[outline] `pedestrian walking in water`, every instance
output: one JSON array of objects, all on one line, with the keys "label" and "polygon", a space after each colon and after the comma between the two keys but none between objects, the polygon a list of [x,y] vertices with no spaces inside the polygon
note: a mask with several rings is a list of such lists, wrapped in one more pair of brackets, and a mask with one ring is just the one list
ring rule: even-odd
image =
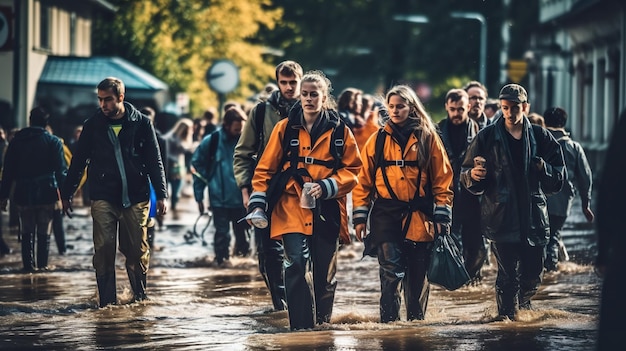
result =
[{"label": "pedestrian walking in water", "polygon": [[246,213],[241,193],[236,183],[233,168],[233,154],[246,118],[245,113],[238,107],[232,107],[224,113],[222,127],[205,137],[195,151],[191,160],[191,164],[195,171],[193,185],[194,195],[200,215],[205,213],[204,192],[208,185],[208,192],[210,208],[213,213],[213,224],[215,228],[214,240],[215,266],[222,268],[227,268],[232,266],[230,259],[230,246],[231,238],[230,234],[231,224],[235,237],[235,246],[233,256],[246,257],[250,251],[250,245],[247,235],[248,223],[239,221]]},{"label": "pedestrian walking in water", "polygon": [[169,131],[163,134],[163,138],[166,142],[167,152],[167,161],[168,169],[166,170],[167,180],[170,187],[170,210],[172,214],[172,219],[179,220],[178,208],[177,208],[181,193],[188,173],[187,170],[186,154],[192,154],[196,145],[193,139],[193,121],[189,118],[180,118]]},{"label": "pedestrian walking in water", "polygon": [[526,116],[529,108],[528,95],[522,85],[510,84],[502,87],[499,96],[503,116],[481,131],[468,147],[461,171],[461,183],[473,194],[480,195],[481,229],[484,236],[493,242],[492,246],[498,265],[498,269],[495,286],[498,311],[498,319],[515,319],[519,309],[531,309],[531,299],[536,293],[542,281],[545,251],[549,236],[549,220],[546,207],[546,194],[556,193],[562,188],[566,173],[561,147],[547,130],[531,123]]},{"label": "pedestrian walking in water", "polygon": [[545,267],[549,271],[558,271],[558,262],[568,259],[567,250],[561,237],[561,233],[566,220],[569,215],[576,194],[577,192],[581,200],[581,210],[588,222],[593,222],[594,216],[591,206],[593,175],[583,148],[579,143],[571,139],[570,134],[564,129],[568,118],[567,112],[559,107],[551,107],[545,111],[543,117],[547,128],[561,146],[567,171],[567,179],[564,183],[562,190],[547,197],[547,203],[550,225],[550,238],[547,245]]},{"label": "pedestrian walking in water", "polygon": [[445,100],[445,107],[448,117],[439,122],[438,126],[443,143],[454,173],[453,189],[454,195],[452,210],[452,223],[451,232],[458,244],[463,256],[466,269],[475,283],[481,279],[481,269],[487,258],[487,251],[480,228],[480,215],[477,196],[471,193],[460,184],[461,165],[465,157],[467,147],[479,132],[479,124],[467,116],[470,108],[469,97],[466,91],[462,89],[450,89],[446,95]]},{"label": "pedestrian walking in water", "polygon": [[[376,136],[369,139],[361,153],[364,165],[359,177],[359,183],[353,191],[354,210],[353,217],[357,240],[366,240],[366,255],[378,256],[381,292],[380,303],[380,319],[384,323],[400,320],[400,291],[403,290],[408,320],[424,320],[431,288],[426,275],[429,264],[435,234],[449,235],[453,195],[453,171],[442,142],[432,121],[412,88],[405,85],[393,86],[386,95],[386,102],[389,118]],[[369,219],[369,235],[366,230],[366,224]]]},{"label": "pedestrian walking in water", "polygon": [[626,314],[626,301],[623,295],[624,266],[626,268],[626,256],[623,251],[626,246],[626,234],[624,228],[624,208],[623,203],[626,198],[626,184],[623,178],[623,173],[626,166],[626,159],[623,154],[626,147],[626,108],[621,114],[618,121],[613,130],[600,177],[598,198],[597,213],[598,252],[595,263],[596,270],[603,279],[602,287],[597,348],[597,351],[614,350],[623,344],[624,334],[623,321]]},{"label": "pedestrian walking in water", "polygon": [[[242,134],[235,149],[233,164],[235,177],[238,186],[241,190],[244,207],[248,207],[249,198],[252,191],[252,180],[255,168],[265,149],[273,129],[278,122],[287,117],[290,109],[298,101],[300,94],[300,86],[303,73],[302,67],[294,61],[288,60],[280,63],[276,66],[275,75],[279,90],[272,92],[268,99],[260,102],[253,107],[243,128]],[[286,310],[286,303],[284,281],[282,272],[284,252],[281,240],[271,240],[269,227],[263,228],[254,227],[255,240],[259,270],[270,293],[274,310]]]},{"label": "pedestrian walking in water", "polygon": [[157,199],[157,215],[164,215],[166,211],[165,201],[167,190],[164,171],[154,128],[149,118],[143,115],[131,104],[125,101],[125,85],[119,78],[109,77],[97,84],[97,96],[100,107],[97,112],[84,123],[61,194],[64,213],[71,217],[72,209],[71,202],[86,166],[87,168],[93,223],[93,233],[94,251],[93,264],[96,271],[100,307],[116,303],[116,253],[119,239],[119,249],[124,254],[126,270],[129,278],[134,301],[145,300],[150,251],[147,239],[150,199],[150,182],[154,187]]},{"label": "pedestrian walking in water", "polygon": [[270,208],[271,239],[282,240],[284,248],[284,275],[287,306],[290,326],[292,330],[313,328],[316,324],[330,323],[337,283],[335,277],[339,242],[349,243],[346,207],[346,196],[356,184],[361,162],[354,136],[340,118],[331,95],[331,83],[321,71],[313,71],[303,75],[300,93],[300,102],[290,110],[289,117],[277,123],[254,173],[248,212]]},{"label": "pedestrian walking in water", "polygon": [[53,215],[55,204],[59,200],[59,185],[63,183],[67,170],[67,165],[64,158],[62,140],[46,131],[50,116],[49,113],[39,106],[30,111],[30,126],[17,132],[9,144],[6,151],[0,189],[0,207],[6,212],[11,188],[14,187],[13,200],[19,213],[23,269],[28,272],[32,272],[36,268],[44,271],[48,266],[49,249]]}]

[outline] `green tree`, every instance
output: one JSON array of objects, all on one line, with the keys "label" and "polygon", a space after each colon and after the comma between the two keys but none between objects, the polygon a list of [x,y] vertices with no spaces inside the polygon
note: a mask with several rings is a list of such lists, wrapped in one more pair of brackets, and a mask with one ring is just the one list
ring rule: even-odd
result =
[{"label": "green tree", "polygon": [[192,102],[192,113],[198,114],[207,107],[217,106],[218,98],[215,92],[210,90],[205,79],[206,71],[215,60],[226,58],[232,60],[240,69],[240,86],[227,97],[241,101],[259,91],[265,83],[274,79],[274,65],[265,61],[265,47],[253,41],[260,28],[272,30],[282,14],[281,9],[271,8],[271,0],[245,1],[211,0],[110,0],[119,8],[113,16],[100,18],[96,21],[94,33],[94,53],[124,57],[166,82],[173,92],[188,92]]}]

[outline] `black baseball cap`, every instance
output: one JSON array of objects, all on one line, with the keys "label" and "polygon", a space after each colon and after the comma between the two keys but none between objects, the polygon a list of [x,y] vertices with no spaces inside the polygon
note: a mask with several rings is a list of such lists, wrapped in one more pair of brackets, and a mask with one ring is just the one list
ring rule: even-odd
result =
[{"label": "black baseball cap", "polygon": [[500,100],[505,100],[514,102],[519,103],[528,103],[528,95],[525,89],[521,85],[515,84],[508,84],[503,87],[500,92],[499,97]]}]

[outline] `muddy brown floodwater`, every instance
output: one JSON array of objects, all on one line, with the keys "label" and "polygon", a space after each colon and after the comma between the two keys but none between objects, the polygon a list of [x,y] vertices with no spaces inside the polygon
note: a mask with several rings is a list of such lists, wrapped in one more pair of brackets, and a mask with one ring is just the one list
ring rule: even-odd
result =
[{"label": "muddy brown floodwater", "polygon": [[378,265],[374,258],[361,259],[362,245],[356,242],[341,249],[337,277],[338,283],[332,322],[309,331],[289,332],[287,312],[271,312],[271,303],[253,257],[232,259],[234,267],[227,269],[210,268],[207,262],[214,257],[211,246],[212,228],[205,233],[209,246],[203,246],[199,240],[189,244],[184,238],[196,219],[195,204],[189,199],[183,199],[182,217],[177,222],[166,217],[166,228],[156,233],[156,243],[163,249],[153,254],[148,280],[149,301],[130,304],[129,284],[123,268],[123,258],[118,256],[118,305],[99,309],[94,272],[92,266],[91,220],[86,208],[77,209],[75,218],[65,220],[68,243],[74,247],[64,256],[57,255],[56,246],[51,245],[51,271],[26,274],[21,271],[21,258],[17,238],[4,227],[4,238],[16,252],[0,258],[0,350],[100,350],[123,349],[162,350],[499,350],[513,351],[542,350],[592,350],[595,344],[601,281],[594,273],[591,264],[595,255],[595,237],[593,226],[585,223],[581,215],[573,214],[567,223],[564,238],[571,260],[562,264],[558,272],[545,274],[542,286],[533,301],[534,311],[521,311],[519,321],[492,321],[496,315],[494,288],[495,264],[485,267],[483,283],[451,292],[432,286],[426,320],[379,324],[378,304],[379,294]]}]

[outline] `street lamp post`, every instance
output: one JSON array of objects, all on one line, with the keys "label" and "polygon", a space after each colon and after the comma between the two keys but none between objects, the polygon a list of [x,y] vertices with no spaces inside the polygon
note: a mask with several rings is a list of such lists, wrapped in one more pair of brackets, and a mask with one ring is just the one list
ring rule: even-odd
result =
[{"label": "street lamp post", "polygon": [[481,25],[480,44],[479,75],[479,79],[481,83],[486,84],[486,67],[487,45],[487,26],[486,21],[483,15],[479,13],[473,12],[461,12],[455,11],[450,13],[451,17],[458,18],[471,19],[479,21]]},{"label": "street lamp post", "polygon": [[[455,11],[450,13],[450,16],[454,18],[458,18],[478,20],[481,24],[480,43],[479,72],[479,79],[481,83],[486,84],[486,64],[487,42],[487,26],[485,18],[482,14],[474,12],[463,12]],[[424,15],[394,15],[392,20],[398,21],[402,21],[414,23],[429,23],[429,18]]]}]

